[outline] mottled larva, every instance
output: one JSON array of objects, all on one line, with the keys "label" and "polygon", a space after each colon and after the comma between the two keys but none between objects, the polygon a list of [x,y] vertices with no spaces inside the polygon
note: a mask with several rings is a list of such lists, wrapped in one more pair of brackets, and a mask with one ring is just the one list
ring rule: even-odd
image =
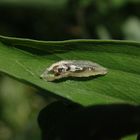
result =
[{"label": "mottled larva", "polygon": [[85,60],[64,60],[53,64],[42,73],[40,77],[45,80],[50,81],[54,81],[54,80],[66,77],[86,77],[98,75],[105,75],[107,73],[107,69],[100,65],[94,62]]}]

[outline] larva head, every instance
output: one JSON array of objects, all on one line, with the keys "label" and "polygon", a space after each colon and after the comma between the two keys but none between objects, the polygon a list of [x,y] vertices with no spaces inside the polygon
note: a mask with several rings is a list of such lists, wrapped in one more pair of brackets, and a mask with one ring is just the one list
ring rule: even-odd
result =
[{"label": "larva head", "polygon": [[61,61],[52,65],[48,68],[47,68],[43,74],[42,73],[41,78],[43,78],[43,79],[48,81],[52,81],[56,79],[59,79],[63,77],[67,77],[69,73],[70,68],[66,61]]}]

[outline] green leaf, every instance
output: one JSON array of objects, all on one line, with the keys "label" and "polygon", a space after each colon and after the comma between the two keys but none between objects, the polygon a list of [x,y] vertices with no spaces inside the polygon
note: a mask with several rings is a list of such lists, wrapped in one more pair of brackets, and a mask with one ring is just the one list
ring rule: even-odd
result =
[{"label": "green leaf", "polygon": [[[0,72],[7,74],[12,77],[30,84],[34,86],[45,90],[50,92],[50,95],[56,95],[63,98],[85,105],[111,103],[126,103],[139,104],[140,102],[140,43],[123,41],[112,41],[90,40],[82,40],[54,41],[40,41],[25,39],[20,39],[0,36]],[[96,62],[102,65],[108,69],[108,75],[102,76],[88,80],[83,80],[79,78],[76,80],[70,80],[69,78],[64,81],[58,82],[47,82],[41,79],[40,80],[40,76],[49,65],[60,60],[69,60],[67,59],[90,60]]]},{"label": "green leaf", "polygon": [[123,140],[137,140],[137,135],[132,135],[128,136],[122,139]]}]

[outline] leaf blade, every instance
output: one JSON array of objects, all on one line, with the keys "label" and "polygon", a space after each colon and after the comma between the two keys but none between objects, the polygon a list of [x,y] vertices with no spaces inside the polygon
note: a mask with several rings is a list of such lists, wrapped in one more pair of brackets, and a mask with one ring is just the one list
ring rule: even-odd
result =
[{"label": "leaf blade", "polygon": [[[114,41],[82,40],[61,41],[57,42],[50,41],[48,42],[42,41],[38,41],[26,39],[20,39],[4,37],[2,36],[0,39],[0,71],[9,75],[21,81],[25,81],[35,86],[54,93],[56,95],[73,101],[85,105],[105,103],[113,103],[117,102],[124,103],[129,103],[140,104],[140,95],[139,97],[140,85],[140,44],[133,42]],[[40,79],[40,76],[45,69],[51,64],[60,60],[65,60],[67,59],[81,59],[94,61],[108,68],[110,72],[105,76],[99,77],[84,81],[79,79],[78,81],[70,80],[68,79],[59,83],[47,82]]]}]

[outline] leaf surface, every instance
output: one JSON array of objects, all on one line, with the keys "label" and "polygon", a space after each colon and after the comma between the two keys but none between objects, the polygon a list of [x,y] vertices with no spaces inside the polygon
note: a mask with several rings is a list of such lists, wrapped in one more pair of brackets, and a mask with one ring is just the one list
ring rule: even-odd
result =
[{"label": "leaf surface", "polygon": [[[140,102],[140,43],[135,42],[119,41],[84,40],[53,41],[41,41],[25,39],[13,38],[8,37],[0,36],[0,72],[8,75],[19,80],[30,84],[38,88],[44,89],[52,94],[72,101],[84,105],[98,104],[115,103],[126,103],[139,104]],[[85,60],[90,60],[100,64],[108,69],[108,74],[104,76],[88,78],[82,79],[83,78],[71,79],[68,78],[59,82],[47,82],[39,78],[43,71],[52,64],[58,61],[63,60],[70,60],[68,59]]]}]

